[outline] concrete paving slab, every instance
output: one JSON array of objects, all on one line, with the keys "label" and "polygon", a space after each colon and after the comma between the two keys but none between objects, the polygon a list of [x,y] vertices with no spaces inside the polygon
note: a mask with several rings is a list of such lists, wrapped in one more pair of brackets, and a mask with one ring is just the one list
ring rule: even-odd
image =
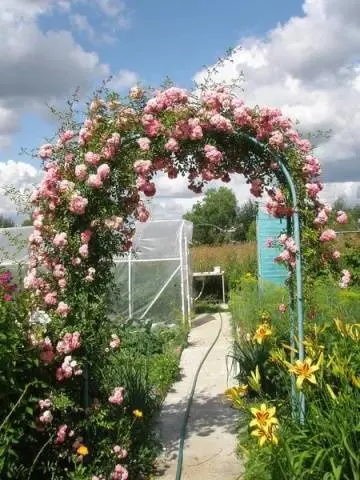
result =
[{"label": "concrete paving slab", "polygon": [[[230,315],[222,312],[223,324],[222,331],[218,340],[205,362],[199,375],[188,422],[184,450],[184,459],[182,473],[182,480],[232,480],[240,478],[243,471],[243,466],[240,460],[235,455],[238,414],[224,399],[224,391],[227,385],[226,355],[230,353],[232,338],[231,334]],[[175,480],[179,443],[180,431],[196,371],[205,354],[217,335],[220,324],[220,314],[202,314],[194,320],[189,338],[189,347],[183,351],[180,365],[182,376],[169,393],[164,404],[160,417],[159,426],[159,433],[164,446],[164,452],[159,461],[159,475],[162,480]]]}]

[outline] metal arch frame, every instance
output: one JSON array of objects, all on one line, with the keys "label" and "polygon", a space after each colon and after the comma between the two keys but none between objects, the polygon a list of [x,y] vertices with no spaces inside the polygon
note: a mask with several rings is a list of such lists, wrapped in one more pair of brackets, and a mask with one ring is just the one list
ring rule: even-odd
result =
[{"label": "metal arch frame", "polygon": [[[302,272],[301,249],[300,223],[298,207],[298,199],[294,182],[289,171],[283,163],[281,154],[275,154],[277,161],[289,188],[292,202],[293,212],[291,217],[293,229],[294,239],[297,249],[295,268],[296,284],[296,303],[298,339],[298,357],[300,361],[304,361],[305,354],[304,349],[304,318]],[[300,392],[298,402],[294,379],[292,378],[292,397],[293,415],[297,404],[299,405],[299,417],[300,423],[304,424],[305,414],[305,397],[303,392]],[[260,148],[265,151],[267,146],[253,137],[244,133],[240,132],[238,134]],[[294,342],[294,334],[292,321],[291,320],[290,331],[290,340],[293,345]]]}]

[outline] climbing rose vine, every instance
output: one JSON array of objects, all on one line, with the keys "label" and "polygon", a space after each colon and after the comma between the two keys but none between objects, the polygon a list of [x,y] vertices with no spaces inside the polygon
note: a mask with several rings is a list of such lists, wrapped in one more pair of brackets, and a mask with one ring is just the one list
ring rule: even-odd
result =
[{"label": "climbing rose vine", "polygon": [[[229,183],[232,173],[244,174],[250,186],[250,191],[256,198],[268,193],[267,211],[275,217],[286,217],[292,213],[286,188],[274,184],[273,179],[282,179],[277,158],[279,154],[292,172],[297,184],[301,210],[305,213],[312,211],[315,235],[324,261],[338,260],[338,252],[331,246],[337,235],[333,231],[325,229],[331,209],[317,199],[323,185],[318,180],[321,170],[318,159],[312,154],[310,142],[300,136],[289,119],[276,109],[248,107],[227,88],[220,86],[195,97],[185,90],[173,87],[156,93],[152,98],[146,98],[144,91],[137,86],[130,90],[128,103],[120,103],[116,95],[110,95],[105,99],[95,98],[90,105],[87,117],[78,130],[63,130],[56,143],[43,145],[38,154],[44,161],[45,174],[41,183],[32,196],[34,231],[30,238],[30,270],[25,282],[25,286],[34,290],[37,304],[55,309],[60,316],[69,316],[72,306],[68,293],[75,284],[82,283],[85,291],[97,290],[99,286],[107,283],[109,275],[104,275],[114,255],[120,255],[131,247],[131,239],[134,232],[134,220],[145,221],[150,217],[141,197],[152,197],[157,192],[153,178],[157,172],[165,172],[169,178],[175,178],[180,174],[187,174],[189,189],[199,194],[207,182],[216,179]],[[293,268],[296,246],[291,238],[285,241],[285,250],[279,259]],[[252,144],[249,136],[261,141],[266,147],[263,151]],[[345,223],[347,219],[345,212],[337,212],[338,223]]]},{"label": "climbing rose vine", "polygon": [[[135,221],[146,222],[150,216],[143,199],[156,195],[154,176],[161,171],[171,179],[181,175],[187,176],[189,189],[199,194],[210,180],[230,181],[232,174],[244,174],[252,196],[267,196],[266,210],[277,218],[291,218],[292,210],[289,193],[279,163],[279,157],[291,173],[294,180],[299,200],[305,277],[310,279],[314,272],[332,269],[340,273],[340,254],[335,245],[336,233],[326,227],[332,213],[330,208],[320,202],[318,196],[322,189],[319,179],[321,168],[309,141],[301,137],[290,120],[277,109],[262,107],[250,108],[228,88],[219,85],[210,90],[204,89],[195,95],[181,88],[171,87],[149,96],[139,87],[132,88],[126,101],[121,101],[117,94],[109,92],[92,100],[82,123],[70,122],[60,131],[56,142],[42,145],[38,153],[44,164],[44,177],[32,196],[34,230],[29,239],[30,252],[29,269],[24,286],[31,291],[34,311],[45,311],[55,321],[54,338],[45,337],[38,340],[39,355],[44,364],[55,364],[54,374],[61,385],[69,381],[82,381],[86,367],[99,350],[96,334],[106,319],[106,294],[112,279],[113,258],[123,254],[131,248]],[[280,237],[279,243],[284,249],[275,260],[284,263],[291,273],[294,267],[298,248],[289,232]],[[121,405],[125,391],[119,386],[107,393],[111,405]],[[55,443],[62,444],[73,426],[63,424],[58,429]],[[41,414],[40,420],[44,425],[52,422],[50,403]],[[350,272],[342,273],[341,286],[347,286],[350,281]],[[341,224],[347,221],[345,212],[337,212],[336,219]],[[120,465],[111,478],[123,478]],[[109,335],[106,343],[112,345],[118,337]]]}]

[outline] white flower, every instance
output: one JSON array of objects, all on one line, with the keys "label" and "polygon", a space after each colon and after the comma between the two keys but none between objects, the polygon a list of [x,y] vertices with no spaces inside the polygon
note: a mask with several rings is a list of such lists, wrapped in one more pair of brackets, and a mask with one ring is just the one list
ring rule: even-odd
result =
[{"label": "white flower", "polygon": [[51,321],[51,319],[47,313],[43,311],[37,310],[36,311],[30,314],[29,324],[38,324],[44,326],[50,323]]},{"label": "white flower", "polygon": [[51,423],[53,419],[53,417],[52,413],[48,410],[45,410],[40,417],[40,421],[43,423]]}]

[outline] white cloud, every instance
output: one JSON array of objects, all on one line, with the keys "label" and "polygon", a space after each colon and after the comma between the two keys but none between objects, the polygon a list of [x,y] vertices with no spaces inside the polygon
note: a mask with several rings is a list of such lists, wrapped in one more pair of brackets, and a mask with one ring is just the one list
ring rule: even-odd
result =
[{"label": "white cloud", "polygon": [[117,25],[120,27],[128,27],[130,24],[130,18],[128,10],[125,2],[121,0],[95,0],[95,3],[102,12],[107,16],[112,19],[116,21]]},{"label": "white cloud", "polygon": [[[158,174],[154,179],[157,191],[156,196],[150,201],[152,218],[155,219],[181,218],[184,213],[190,210],[195,203],[203,199],[203,194],[195,194],[187,188],[188,183],[186,177],[179,176],[175,179],[169,179],[165,174]],[[204,192],[210,188],[218,188],[225,185],[232,189],[237,198],[239,205],[245,202],[250,198],[249,191],[249,186],[247,185],[244,177],[240,175],[233,175],[231,183],[227,185],[220,181],[215,181],[211,182],[205,187]]]},{"label": "white cloud", "polygon": [[78,85],[84,93],[95,81],[109,74],[109,67],[101,63],[97,54],[93,52],[87,52],[77,43],[69,31],[42,31],[39,26],[39,19],[41,15],[49,14],[59,8],[63,9],[68,7],[68,2],[52,0],[2,0],[1,4],[2,10],[0,21],[0,147],[6,146],[10,143],[12,135],[17,131],[22,114],[27,111],[35,111],[47,102],[53,103],[58,100],[67,98]]},{"label": "white cloud", "polygon": [[[329,139],[320,141],[317,152],[324,166],[324,180],[332,182],[360,180],[359,156],[360,150],[360,116],[358,107],[360,103],[360,67],[358,54],[360,41],[360,3],[356,0],[305,0],[303,7],[304,16],[291,18],[288,22],[275,28],[262,38],[243,38],[240,42],[242,49],[237,50],[232,57],[232,63],[227,61],[215,76],[217,80],[227,82],[243,70],[245,75],[244,92],[240,93],[250,105],[260,104],[279,107],[295,120],[299,120],[301,130],[306,133],[322,130],[333,130]],[[200,71],[194,78],[200,82],[206,73]]]},{"label": "white cloud", "polygon": [[107,86],[112,89],[120,91],[131,87],[139,81],[138,75],[134,71],[123,69],[113,76]]},{"label": "white cloud", "polygon": [[85,33],[89,38],[89,39],[93,41],[95,37],[95,31],[88,21],[88,20],[85,15],[81,15],[81,14],[76,13],[71,15],[70,16],[70,21],[74,28],[78,31]]},{"label": "white cloud", "polygon": [[0,162],[0,214],[12,217],[16,217],[17,208],[13,201],[5,193],[9,187],[13,187],[21,193],[25,192],[27,190],[32,190],[35,185],[40,181],[40,171],[31,165],[23,162],[17,162],[9,159],[7,162]]},{"label": "white cloud", "polygon": [[57,5],[60,11],[65,12],[67,13],[71,11],[71,1],[65,0],[58,0],[58,5]]},{"label": "white cloud", "polygon": [[171,199],[165,201],[158,198],[151,202],[148,207],[151,214],[151,220],[165,220],[178,219],[182,218],[183,214],[191,209],[194,203],[199,200],[199,198],[193,199]]},{"label": "white cloud", "polygon": [[330,204],[334,203],[334,201],[342,197],[348,205],[360,205],[360,182],[342,182],[340,183],[336,182],[334,183],[329,183],[325,184],[324,189],[321,193],[321,198],[326,202]]}]

